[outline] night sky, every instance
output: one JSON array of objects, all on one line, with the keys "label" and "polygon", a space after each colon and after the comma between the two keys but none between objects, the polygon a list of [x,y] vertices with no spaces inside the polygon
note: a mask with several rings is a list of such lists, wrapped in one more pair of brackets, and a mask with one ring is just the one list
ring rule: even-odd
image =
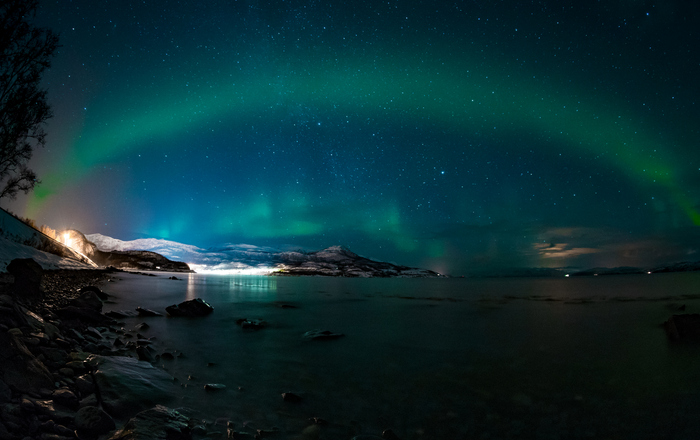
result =
[{"label": "night sky", "polygon": [[521,1],[205,1],[43,0],[36,22],[60,33],[62,45],[44,78],[55,115],[47,126],[48,141],[30,163],[44,182],[32,194],[2,205],[54,228],[71,227],[124,239],[163,238],[204,247],[229,242],[317,249],[341,243],[362,256],[454,274],[527,266],[545,267],[646,265],[700,258],[700,118],[700,13],[689,0]]}]

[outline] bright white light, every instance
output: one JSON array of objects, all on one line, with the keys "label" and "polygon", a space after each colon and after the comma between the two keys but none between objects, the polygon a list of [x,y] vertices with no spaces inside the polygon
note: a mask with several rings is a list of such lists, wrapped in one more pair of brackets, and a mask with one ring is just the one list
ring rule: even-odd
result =
[{"label": "bright white light", "polygon": [[221,275],[266,275],[278,269],[265,267],[261,268],[255,268],[251,267],[237,268],[226,267],[226,265],[220,265],[212,266],[188,263],[188,266],[198,274]]},{"label": "bright white light", "polygon": [[71,247],[72,249],[72,240],[70,239],[70,235],[67,231],[63,234],[64,238],[64,243],[67,247]]}]

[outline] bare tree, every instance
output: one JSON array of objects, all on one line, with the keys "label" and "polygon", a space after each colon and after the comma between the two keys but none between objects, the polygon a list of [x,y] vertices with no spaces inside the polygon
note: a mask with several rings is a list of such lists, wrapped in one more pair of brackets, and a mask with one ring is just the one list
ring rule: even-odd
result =
[{"label": "bare tree", "polygon": [[31,22],[35,15],[39,0],[1,0],[0,5],[0,199],[7,197],[13,200],[19,191],[28,192],[38,183],[36,174],[26,166],[32,155],[34,148],[45,144],[45,132],[42,126],[53,115],[46,99],[46,91],[40,87],[41,74],[50,66],[50,60],[58,46],[58,35],[48,29],[34,26]]}]

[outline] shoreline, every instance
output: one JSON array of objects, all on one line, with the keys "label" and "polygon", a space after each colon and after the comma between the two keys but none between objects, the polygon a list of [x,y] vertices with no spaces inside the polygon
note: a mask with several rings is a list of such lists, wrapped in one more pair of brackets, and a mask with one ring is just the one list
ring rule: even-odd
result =
[{"label": "shoreline", "polygon": [[[31,439],[51,440],[78,439],[84,440],[137,438],[146,429],[153,435],[174,423],[183,438],[191,438],[191,421],[173,410],[158,406],[157,399],[149,399],[148,388],[151,377],[175,383],[174,379],[161,370],[139,359],[138,351],[149,342],[134,329],[127,330],[117,321],[102,314],[102,302],[110,299],[100,288],[109,282],[114,282],[120,271],[104,269],[68,270],[43,270],[39,269],[28,275],[3,276],[0,280],[0,409],[0,438],[11,440]],[[129,375],[128,367],[144,370],[146,389],[136,390],[147,395],[110,395],[111,389],[101,387],[101,377],[96,370],[108,370],[107,364],[114,369],[111,380],[122,380],[121,386],[127,389],[139,386]],[[135,419],[143,409],[154,424],[148,428]],[[129,398],[143,400],[144,405],[135,405]]]}]

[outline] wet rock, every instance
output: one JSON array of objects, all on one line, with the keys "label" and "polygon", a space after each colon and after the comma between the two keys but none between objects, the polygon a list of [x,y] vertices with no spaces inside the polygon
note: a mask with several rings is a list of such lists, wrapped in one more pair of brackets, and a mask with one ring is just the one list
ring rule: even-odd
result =
[{"label": "wet rock", "polygon": [[94,393],[94,383],[91,374],[84,374],[75,379],[75,385],[80,394],[84,396]]},{"label": "wet rock", "polygon": [[151,348],[145,345],[140,345],[136,347],[136,353],[138,357],[139,360],[147,362],[154,362],[155,360],[154,354]]},{"label": "wet rock", "polygon": [[375,436],[373,435],[357,435],[352,438],[352,440],[382,440],[382,437]]},{"label": "wet rock", "polygon": [[135,326],[136,329],[142,331],[147,329],[151,326],[144,322],[145,323],[140,323]]},{"label": "wet rock", "polygon": [[110,437],[110,440],[187,440],[191,439],[191,433],[188,425],[189,419],[178,412],[161,405],[157,405],[156,407],[140,412],[126,423],[123,428]]},{"label": "wet rock", "polygon": [[159,317],[164,315],[162,314],[157,312],[149,309],[145,309],[137,306],[136,310],[138,314],[138,316],[143,317]]},{"label": "wet rock", "polygon": [[69,306],[72,306],[83,309],[90,309],[101,313],[103,305],[102,301],[94,291],[87,291],[69,302]]},{"label": "wet rock", "polygon": [[303,338],[309,340],[328,340],[337,339],[345,335],[341,333],[334,333],[330,331],[326,330],[319,330],[317,329],[315,330],[308,331],[304,333]]},{"label": "wet rock", "polygon": [[70,409],[77,410],[79,406],[79,401],[77,397],[73,392],[68,389],[63,388],[55,390],[52,396],[52,399],[55,404],[64,406]]},{"label": "wet rock", "polygon": [[204,389],[208,391],[216,391],[225,389],[227,387],[223,384],[215,383],[204,384]]},{"label": "wet rock", "polygon": [[114,420],[104,411],[94,406],[87,406],[80,409],[76,414],[74,423],[75,423],[76,430],[81,439],[88,438],[93,438],[109,432],[116,428]]},{"label": "wet rock", "polygon": [[36,358],[26,346],[22,340],[21,331],[18,333],[11,330],[7,332],[0,332],[0,378],[7,386],[20,392],[25,393],[41,388],[53,388],[54,381],[51,374],[44,364]]},{"label": "wet rock", "polygon": [[197,298],[192,300],[186,301],[179,304],[166,307],[166,311],[170,316],[179,317],[201,317],[209,315],[213,312],[213,308],[207,302],[200,298]]},{"label": "wet rock", "polygon": [[155,368],[150,363],[123,356],[100,356],[94,355],[85,360],[92,370],[96,388],[102,400],[103,409],[113,416],[118,418],[131,415],[135,412],[156,404],[166,403],[174,397],[176,390],[173,377],[161,370]]},{"label": "wet rock", "polygon": [[253,319],[241,318],[236,321],[236,324],[240,326],[244,329],[249,329],[256,330],[261,329],[268,326],[267,322],[261,319]]},{"label": "wet rock", "polygon": [[700,342],[700,314],[678,314],[670,317],[664,324],[664,328],[669,339],[675,341],[696,342]]},{"label": "wet rock", "polygon": [[84,294],[88,292],[93,292],[100,300],[105,301],[109,298],[109,295],[100,290],[98,287],[94,286],[85,286],[79,290],[79,294],[83,295]]},{"label": "wet rock", "polygon": [[121,319],[129,317],[133,317],[138,316],[138,313],[136,312],[120,310],[113,310],[105,313],[105,316],[107,316],[114,319]]},{"label": "wet rock", "polygon": [[52,400],[37,400],[35,403],[35,409],[38,416],[42,416],[55,422],[60,424],[67,425],[73,424],[75,413],[71,410],[60,405],[55,404]]}]

